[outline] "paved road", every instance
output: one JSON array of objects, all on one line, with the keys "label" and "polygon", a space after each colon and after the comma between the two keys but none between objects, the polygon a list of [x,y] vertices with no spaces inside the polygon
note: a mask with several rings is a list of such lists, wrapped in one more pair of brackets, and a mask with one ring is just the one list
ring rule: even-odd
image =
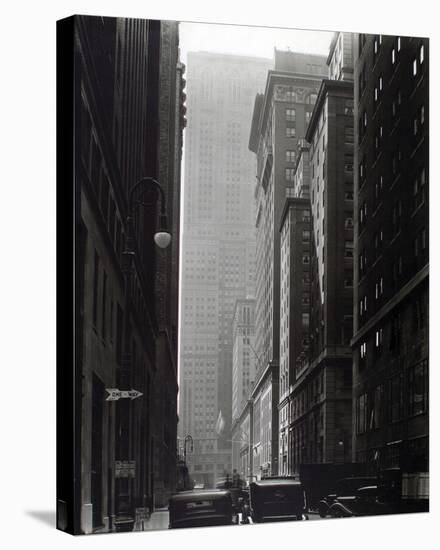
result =
[{"label": "paved road", "polygon": [[135,525],[134,531],[149,530],[161,530],[168,529],[169,521],[169,513],[167,508],[155,510],[148,519]]},{"label": "paved road", "polygon": [[[163,508],[155,511],[149,518],[142,523],[141,522],[135,525],[134,530],[137,531],[159,530],[163,530],[168,529],[169,521],[169,513],[167,508]],[[320,516],[316,513],[310,513],[309,516],[309,520],[321,520]],[[251,518],[249,524],[253,523]]]}]

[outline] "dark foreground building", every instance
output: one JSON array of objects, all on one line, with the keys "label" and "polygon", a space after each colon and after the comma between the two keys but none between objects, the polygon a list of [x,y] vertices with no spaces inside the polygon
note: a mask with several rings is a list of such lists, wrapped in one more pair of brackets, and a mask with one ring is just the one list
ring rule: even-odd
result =
[{"label": "dark foreground building", "polygon": [[[72,20],[74,25],[75,93],[75,292],[75,385],[75,532],[89,533],[112,528],[124,521],[129,527],[140,508],[151,511],[155,504],[163,505],[176,484],[177,376],[177,336],[180,163],[184,117],[182,102],[183,68],[178,59],[178,23],[143,20],[76,16]],[[130,209],[129,190],[145,175],[159,180],[163,190],[172,242],[167,249],[156,248],[153,237],[158,228],[158,213],[161,203],[158,189],[150,181],[140,188]],[[111,388],[142,392],[136,399],[107,400]],[[128,213],[133,216],[133,242],[127,243]],[[123,254],[130,246],[133,254]]]},{"label": "dark foreground building", "polygon": [[402,492],[411,491],[412,481],[424,477],[429,470],[428,455],[428,294],[429,290],[428,211],[429,183],[428,86],[428,39],[375,35],[360,35],[355,51],[355,132],[358,138],[355,159],[355,274],[353,351],[354,355],[354,424],[354,460],[368,463],[371,469],[401,467],[406,482]]}]

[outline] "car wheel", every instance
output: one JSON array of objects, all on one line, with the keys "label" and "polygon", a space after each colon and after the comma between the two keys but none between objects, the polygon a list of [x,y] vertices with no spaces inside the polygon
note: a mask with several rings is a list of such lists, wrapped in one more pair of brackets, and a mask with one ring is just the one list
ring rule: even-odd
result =
[{"label": "car wheel", "polygon": [[321,518],[325,518],[327,515],[327,511],[323,506],[319,506],[318,511],[319,515]]}]

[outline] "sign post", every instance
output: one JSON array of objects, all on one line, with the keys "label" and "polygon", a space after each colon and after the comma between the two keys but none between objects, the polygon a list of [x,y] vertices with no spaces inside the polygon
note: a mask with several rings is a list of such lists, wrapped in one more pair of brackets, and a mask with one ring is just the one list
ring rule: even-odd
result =
[{"label": "sign post", "polygon": [[143,395],[143,393],[136,390],[120,390],[116,388],[105,388],[109,395],[107,396],[106,401],[116,401],[120,399],[126,398],[135,399]]}]

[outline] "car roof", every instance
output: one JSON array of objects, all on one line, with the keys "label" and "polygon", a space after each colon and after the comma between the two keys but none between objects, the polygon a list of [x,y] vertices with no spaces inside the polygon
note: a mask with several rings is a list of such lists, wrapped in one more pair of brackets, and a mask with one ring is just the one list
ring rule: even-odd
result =
[{"label": "car roof", "polygon": [[193,490],[183,491],[175,494],[170,497],[170,500],[177,501],[182,501],[198,499],[203,498],[214,498],[223,496],[231,494],[228,490],[212,489],[199,489]]},{"label": "car roof", "polygon": [[255,481],[251,483],[251,485],[264,486],[277,485],[281,485],[286,486],[284,485],[293,486],[301,486],[301,482],[300,481],[289,478],[273,478],[271,479],[264,479]]}]

